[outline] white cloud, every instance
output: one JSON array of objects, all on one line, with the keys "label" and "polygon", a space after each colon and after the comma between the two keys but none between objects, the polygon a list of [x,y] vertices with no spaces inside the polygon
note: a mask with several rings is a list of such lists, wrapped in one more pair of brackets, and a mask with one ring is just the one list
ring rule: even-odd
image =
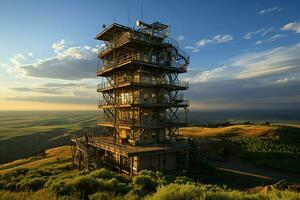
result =
[{"label": "white cloud", "polygon": [[34,54],[31,52],[29,52],[28,55],[30,57],[34,57]]},{"label": "white cloud", "polygon": [[250,32],[246,33],[243,37],[243,38],[248,40],[250,39],[255,35],[265,36],[266,35],[270,32],[273,31],[273,28],[263,28],[256,31],[252,32]]},{"label": "white cloud", "polygon": [[285,25],[281,28],[281,30],[286,31],[294,31],[296,33],[300,33],[300,22],[298,21],[299,22],[295,22],[289,23]]},{"label": "white cloud", "polygon": [[185,49],[189,49],[193,51],[191,52],[197,52],[202,48],[210,44],[215,44],[226,43],[232,40],[233,40],[233,36],[232,36],[228,34],[223,34],[225,35],[216,35],[212,38],[208,39],[202,39],[196,42],[195,43],[193,46],[186,46]]},{"label": "white cloud", "polygon": [[235,73],[235,78],[246,78],[271,75],[278,74],[289,73],[293,74],[294,73],[300,73],[300,61],[299,57],[300,53],[300,43],[295,45],[286,47],[281,47],[265,51],[253,53],[245,54],[240,56],[236,58],[232,61],[231,65],[240,69],[240,70],[236,75]]},{"label": "white cloud", "polygon": [[8,64],[4,63],[0,63],[0,67],[5,68],[9,67],[8,66]]},{"label": "white cloud", "polygon": [[225,80],[244,79],[260,77],[289,76],[295,76],[295,74],[300,74],[300,43],[295,45],[286,47],[281,47],[265,51],[244,54],[237,57],[231,60],[230,63],[225,66],[221,67],[217,67],[209,70],[199,72],[195,71],[186,75],[185,79],[192,82],[207,82]]},{"label": "white cloud", "polygon": [[93,85],[85,83],[77,82],[78,83],[74,83],[70,82],[72,83],[48,83],[36,85],[33,85],[29,87],[15,87],[9,88],[12,90],[17,92],[30,93],[35,93],[53,95],[61,95],[66,96],[64,95],[83,96],[96,96],[95,89],[95,85]]},{"label": "white cloud", "polygon": [[177,41],[182,41],[186,38],[182,35],[178,35],[180,36],[177,36]]},{"label": "white cloud", "polygon": [[11,58],[10,59],[12,63],[13,64],[17,66],[21,65],[26,59],[26,57],[22,54],[17,54],[15,55]]},{"label": "white cloud", "polygon": [[65,45],[65,41],[63,38],[61,41],[53,43],[52,46],[53,50],[56,52],[58,52],[64,49]]},{"label": "white cloud", "polygon": [[65,41],[61,39],[61,41],[53,44],[52,47],[54,51],[55,56],[43,59],[38,59],[31,63],[27,64],[23,64],[23,62],[26,58],[22,54],[18,54],[14,56],[11,60],[14,65],[14,69],[9,71],[21,71],[25,75],[29,77],[49,78],[56,79],[64,79],[69,80],[95,78],[96,68],[97,70],[98,59],[97,57],[98,47],[83,46],[69,47],[65,47]]},{"label": "white cloud", "polygon": [[229,61],[227,65],[222,67],[218,67],[204,71],[192,71],[184,76],[186,80],[191,81],[189,95],[191,102],[202,105],[201,109],[290,109],[300,109],[300,57],[300,43],[295,45],[276,48],[264,51],[249,53],[241,55]]},{"label": "white cloud", "polygon": [[272,12],[278,12],[282,10],[281,8],[277,7],[273,7],[271,8],[264,9],[260,11],[258,11],[260,12],[257,14],[262,15]]},{"label": "white cloud", "polygon": [[283,34],[276,34],[271,37],[265,40],[260,40],[256,41],[255,45],[259,45],[265,43],[270,43],[275,41],[281,38],[287,37],[287,35]]},{"label": "white cloud", "polygon": [[255,45],[259,45],[263,43],[263,41],[261,40],[259,40],[255,42]]}]

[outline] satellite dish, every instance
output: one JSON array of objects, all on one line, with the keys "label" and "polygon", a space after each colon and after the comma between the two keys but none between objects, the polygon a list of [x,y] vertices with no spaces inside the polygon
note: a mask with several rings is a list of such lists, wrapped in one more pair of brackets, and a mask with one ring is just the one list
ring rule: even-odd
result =
[{"label": "satellite dish", "polygon": [[136,21],[136,26],[141,26],[141,21],[139,20]]}]

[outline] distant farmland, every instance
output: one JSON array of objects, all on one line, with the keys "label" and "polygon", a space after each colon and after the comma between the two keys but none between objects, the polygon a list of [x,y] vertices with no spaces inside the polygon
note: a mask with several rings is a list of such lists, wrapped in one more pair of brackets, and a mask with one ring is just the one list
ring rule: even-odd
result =
[{"label": "distant farmland", "polygon": [[98,113],[96,112],[71,111],[57,112],[49,112],[0,112],[0,163],[10,161],[27,156],[31,155],[39,151],[39,150],[64,145],[70,141],[64,133],[68,131],[78,131],[90,127],[95,127]]}]

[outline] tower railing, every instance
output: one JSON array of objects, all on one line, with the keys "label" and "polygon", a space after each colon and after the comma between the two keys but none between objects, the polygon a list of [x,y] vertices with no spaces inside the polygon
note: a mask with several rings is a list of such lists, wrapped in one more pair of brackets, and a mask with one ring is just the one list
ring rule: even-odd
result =
[{"label": "tower railing", "polygon": [[157,60],[159,59],[154,60],[149,56],[144,56],[139,53],[131,53],[133,54],[129,54],[122,56],[118,57],[118,58],[111,61],[105,61],[101,64],[97,70],[97,74],[100,74],[108,70],[111,70],[127,63],[132,61],[141,62],[158,66],[158,67],[167,68],[172,68],[186,72],[188,63],[186,61],[178,60],[174,61],[162,60]]},{"label": "tower railing", "polygon": [[[136,31],[127,31],[129,32],[125,32],[119,36],[117,36],[117,38],[115,41],[111,42],[109,46],[103,46],[99,51],[99,56],[101,57],[103,56],[114,49],[115,48],[117,48],[133,40],[140,42],[144,42],[146,43],[158,45],[158,44],[162,44],[162,38],[158,37],[149,37],[149,35],[144,35],[146,34]],[[177,46],[178,48],[178,45]]]},{"label": "tower railing", "polygon": [[[152,119],[147,120],[149,119],[139,121],[139,120],[131,118],[126,118],[128,119],[117,119],[116,121],[116,125],[119,126],[131,126],[150,127],[172,126],[178,126],[182,124],[187,124],[187,120],[185,119],[169,120],[171,119],[163,118],[154,120]],[[107,124],[111,123],[110,119],[108,119],[104,118],[104,119],[98,122],[103,124],[107,123]]]},{"label": "tower railing", "polygon": [[179,97],[180,98],[167,99],[151,98],[146,100],[143,98],[136,97],[134,98],[120,98],[115,102],[103,100],[99,100],[99,102],[98,107],[111,106],[115,106],[134,105],[143,105],[147,106],[151,105],[160,106],[181,107],[185,107],[189,106],[190,101]]},{"label": "tower railing", "polygon": [[180,87],[186,89],[189,87],[189,82],[185,81],[175,81],[171,83],[171,82],[166,79],[157,79],[150,77],[133,78],[129,76],[124,76],[126,77],[120,77],[114,85],[108,82],[103,82],[97,85],[97,89],[99,90],[103,90],[115,87],[118,87],[125,84],[143,84],[157,86],[177,87]]}]

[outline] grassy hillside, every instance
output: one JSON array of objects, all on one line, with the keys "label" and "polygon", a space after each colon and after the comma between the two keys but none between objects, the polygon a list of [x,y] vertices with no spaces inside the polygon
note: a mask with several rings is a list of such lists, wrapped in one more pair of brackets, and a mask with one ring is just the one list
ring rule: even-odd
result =
[{"label": "grassy hillside", "polygon": [[8,162],[34,154],[40,150],[63,145],[68,144],[69,138],[64,134],[68,131],[79,131],[87,127],[95,127],[98,112],[77,112],[73,111],[59,112],[44,112],[0,112],[0,163]]},{"label": "grassy hillside", "polygon": [[298,173],[300,173],[300,129],[299,125],[233,125],[233,126],[214,128],[192,127],[181,128],[181,134],[185,136],[197,138],[215,137],[220,138],[229,143],[234,151],[233,155],[242,160],[251,163],[264,167],[277,170]]},{"label": "grassy hillside", "polygon": [[[271,200],[271,199],[294,200],[300,199],[300,194],[289,190],[279,190],[275,187],[261,187],[245,191],[230,189],[225,186],[208,185],[196,182],[191,178],[184,176],[166,176],[159,172],[143,171],[137,176],[131,178],[125,175],[116,173],[103,168],[92,172],[72,170],[69,159],[68,147],[66,146],[49,150],[46,158],[32,161],[25,164],[20,164],[21,160],[10,163],[5,165],[6,170],[1,170],[0,179],[0,200],[47,199],[53,200],[62,199],[66,200],[85,199],[97,200],[101,199],[114,200],[120,199],[136,200],[140,199],[151,200],[170,200],[177,199],[182,200],[186,199],[219,200],[238,200],[249,199],[254,200],[258,199]],[[18,167],[12,165],[17,163],[19,163]]]},{"label": "grassy hillside", "polygon": [[47,165],[60,160],[67,161],[71,159],[71,151],[70,146],[60,146],[62,147],[58,147],[46,150],[46,156],[45,158],[41,157],[30,157],[23,159],[19,159],[8,163],[2,164],[0,164],[0,174],[4,174],[18,168],[36,168],[40,167],[44,165]]},{"label": "grassy hillside", "polygon": [[276,135],[276,130],[277,129],[272,126],[260,125],[233,125],[231,126],[214,128],[198,127],[188,127],[180,128],[180,134],[184,136],[193,137],[221,137],[240,136],[251,136],[255,137],[262,136],[267,136]]}]

